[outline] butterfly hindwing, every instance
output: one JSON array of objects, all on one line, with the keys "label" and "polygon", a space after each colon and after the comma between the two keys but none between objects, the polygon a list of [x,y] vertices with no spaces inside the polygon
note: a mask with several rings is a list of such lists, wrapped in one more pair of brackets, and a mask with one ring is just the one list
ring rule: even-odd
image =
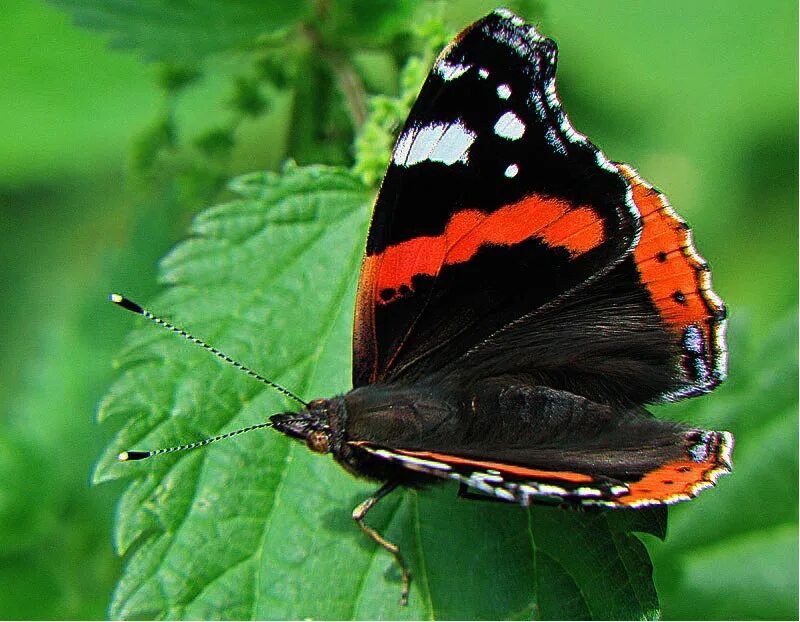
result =
[{"label": "butterfly hindwing", "polygon": [[483,497],[527,505],[534,503],[549,503],[567,506],[595,506],[633,508],[670,504],[694,498],[700,491],[715,484],[720,475],[730,472],[733,438],[728,432],[713,432],[691,429],[674,433],[646,457],[637,459],[636,452],[642,449],[620,445],[596,446],[580,450],[550,451],[544,448],[528,448],[517,451],[494,452],[490,458],[481,456],[480,452],[464,450],[456,454],[433,451],[392,449],[361,442],[358,449],[387,462],[426,476],[459,483],[465,496]]},{"label": "butterfly hindwing", "polygon": [[641,178],[635,170],[627,165],[620,165],[620,169],[631,184],[635,204],[642,217],[642,233],[632,255],[640,282],[654,305],[667,331],[679,345],[679,359],[676,366],[676,377],[674,385],[659,397],[670,399],[693,396],[713,390],[726,377],[727,359],[725,339],[726,309],[722,301],[711,288],[711,273],[708,265],[695,250],[689,227],[673,210],[666,197]]},{"label": "butterfly hindwing", "polygon": [[510,15],[496,11],[468,29],[439,56],[398,139],[375,208],[359,285],[354,336],[354,386],[400,378],[421,377],[463,353],[506,324],[549,303],[605,271],[630,252],[638,237],[641,224],[625,177],[596,147],[573,129],[561,107],[555,91],[556,45]]}]

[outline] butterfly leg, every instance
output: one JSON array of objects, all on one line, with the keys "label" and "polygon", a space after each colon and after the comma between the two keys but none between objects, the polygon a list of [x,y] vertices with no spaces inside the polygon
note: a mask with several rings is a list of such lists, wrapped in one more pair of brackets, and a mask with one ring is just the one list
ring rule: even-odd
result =
[{"label": "butterfly leg", "polygon": [[353,511],[352,516],[362,531],[374,541],[393,555],[401,570],[402,576],[402,590],[400,602],[402,606],[407,604],[410,583],[410,574],[404,558],[400,552],[398,546],[388,541],[374,529],[364,523],[365,518],[370,509],[376,505],[381,499],[397,488],[398,482],[391,482],[386,483],[373,495],[357,506]]}]

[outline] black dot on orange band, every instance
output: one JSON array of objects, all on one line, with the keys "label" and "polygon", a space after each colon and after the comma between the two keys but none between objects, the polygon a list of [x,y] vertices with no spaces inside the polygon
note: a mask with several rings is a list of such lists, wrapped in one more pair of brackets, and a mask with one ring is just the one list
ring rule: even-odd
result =
[{"label": "black dot on orange band", "polygon": [[676,471],[682,473],[688,472],[691,470],[690,468],[686,466],[684,466],[677,468]]},{"label": "black dot on orange band", "polygon": [[678,303],[684,305],[688,302],[685,295],[680,291],[676,291],[673,295],[673,299]]},{"label": "black dot on orange band", "polygon": [[659,251],[656,256],[657,261],[661,263],[662,263],[666,262],[667,258],[667,253],[663,251]]},{"label": "black dot on orange band", "polygon": [[391,300],[395,295],[395,290],[392,288],[388,288],[381,290],[380,294],[379,294],[382,300],[387,301]]},{"label": "black dot on orange band", "polygon": [[667,485],[673,485],[674,483],[674,481],[672,480],[664,480],[663,479],[662,484]]}]

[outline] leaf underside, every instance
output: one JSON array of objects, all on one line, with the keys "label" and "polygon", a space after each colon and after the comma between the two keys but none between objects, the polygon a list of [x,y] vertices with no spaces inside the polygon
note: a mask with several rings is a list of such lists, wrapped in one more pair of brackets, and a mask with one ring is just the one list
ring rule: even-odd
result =
[{"label": "leaf underside", "polygon": [[[378,486],[351,477],[333,462],[270,430],[258,431],[204,449],[133,463],[116,463],[115,456],[124,449],[151,449],[195,440],[265,420],[271,414],[296,408],[280,395],[167,332],[146,324],[134,330],[118,360],[122,371],[101,405],[100,417],[120,430],[98,465],[94,480],[130,479],[119,505],[115,537],[118,551],[128,559],[110,608],[111,618],[359,619],[627,619],[656,618],[659,612],[649,556],[633,530],[664,536],[665,512],[564,511],[458,499],[452,487],[394,493],[371,512],[369,522],[402,547],[414,577],[408,607],[399,607],[400,575],[390,556],[363,536],[350,519],[350,510]],[[192,234],[163,260],[160,273],[167,288],[151,309],[308,399],[331,396],[349,389],[353,295],[369,218],[371,195],[352,174],[338,168],[287,166],[282,174],[253,174],[231,184],[238,199],[201,213],[193,223]]]}]

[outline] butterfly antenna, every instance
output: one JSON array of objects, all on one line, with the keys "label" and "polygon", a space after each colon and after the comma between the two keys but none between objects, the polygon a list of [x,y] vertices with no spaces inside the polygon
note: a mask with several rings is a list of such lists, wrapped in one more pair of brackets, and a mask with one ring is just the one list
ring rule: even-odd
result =
[{"label": "butterfly antenna", "polygon": [[270,422],[266,422],[245,427],[237,430],[213,437],[183,445],[149,451],[138,451],[134,450],[124,451],[118,455],[118,461],[128,461],[141,460],[155,456],[189,450],[205,446],[215,442],[221,440],[254,430],[270,427],[274,424]]},{"label": "butterfly antenna", "polygon": [[[156,316],[135,302],[117,293],[112,293],[109,297],[110,301],[125,309],[138,314],[200,346],[222,360],[297,402],[303,406],[307,406],[307,402],[288,389],[260,375],[204,341],[195,337],[184,330]],[[208,444],[204,440],[202,444]],[[179,449],[172,448],[170,451]]]}]

